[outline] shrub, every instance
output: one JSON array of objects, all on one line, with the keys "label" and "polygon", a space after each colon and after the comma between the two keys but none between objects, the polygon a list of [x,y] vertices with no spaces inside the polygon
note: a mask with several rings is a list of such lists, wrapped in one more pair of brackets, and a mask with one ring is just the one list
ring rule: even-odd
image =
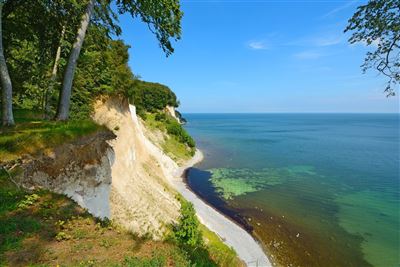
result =
[{"label": "shrub", "polygon": [[32,194],[30,195],[25,195],[25,199],[18,203],[17,207],[20,209],[25,209],[37,202],[37,201],[40,197],[36,194]]},{"label": "shrub", "polygon": [[157,113],[155,117],[155,120],[158,121],[165,121],[167,118],[165,113]]},{"label": "shrub", "polygon": [[174,232],[174,236],[177,241],[180,244],[192,246],[203,246],[202,236],[199,227],[199,222],[196,216],[194,208],[191,202],[181,201],[181,216],[179,220],[179,224],[175,227]]},{"label": "shrub", "polygon": [[168,122],[166,127],[167,131],[168,134],[176,136],[178,140],[182,143],[183,143],[187,144],[190,148],[194,148],[195,146],[195,142],[193,139],[182,126],[177,121],[170,119]]},{"label": "shrub", "polygon": [[203,237],[202,232],[200,227],[200,223],[197,218],[192,203],[188,202],[182,198],[178,197],[181,203],[181,214],[178,225],[175,226],[173,230],[173,238],[178,244],[181,248],[188,256],[191,262],[194,263],[193,266],[208,266],[206,267],[218,266],[211,258],[208,250],[203,241]]}]

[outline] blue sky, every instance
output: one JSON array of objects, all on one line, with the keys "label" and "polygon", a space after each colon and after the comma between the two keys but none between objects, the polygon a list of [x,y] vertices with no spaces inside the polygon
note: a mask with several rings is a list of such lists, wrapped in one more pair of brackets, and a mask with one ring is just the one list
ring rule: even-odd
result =
[{"label": "blue sky", "polygon": [[399,97],[386,98],[382,91],[385,86],[385,79],[372,70],[363,75],[360,67],[368,48],[361,44],[352,46],[347,43],[348,36],[342,33],[346,23],[358,6],[366,1],[296,1],[292,0],[274,1],[270,0],[248,1],[223,0],[219,1],[199,0],[181,0],[184,17],[182,23],[182,39],[174,45],[176,52],[167,58],[159,47],[156,39],[144,24],[138,20],[133,20],[127,15],[122,16],[120,20],[123,31],[121,38],[130,46],[130,65],[135,74],[139,74],[143,80],[163,83],[169,86],[177,95],[181,102],[180,111],[185,112],[362,112],[399,112]]}]

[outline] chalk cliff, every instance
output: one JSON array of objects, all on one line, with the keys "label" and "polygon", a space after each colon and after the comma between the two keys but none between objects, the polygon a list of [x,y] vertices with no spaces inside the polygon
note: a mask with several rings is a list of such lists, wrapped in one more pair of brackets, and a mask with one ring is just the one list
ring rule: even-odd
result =
[{"label": "chalk cliff", "polygon": [[150,234],[156,239],[162,238],[168,224],[175,222],[179,216],[180,203],[176,200],[176,193],[172,188],[170,184],[178,168],[176,163],[146,137],[147,130],[141,121],[136,115],[135,107],[129,104],[127,100],[121,98],[114,97],[98,100],[94,106],[93,120],[104,126],[108,129],[68,144],[63,145],[25,162],[22,166],[23,171],[19,178],[22,185],[28,188],[37,187],[43,187],[69,196],[95,216],[108,218],[140,235]]}]

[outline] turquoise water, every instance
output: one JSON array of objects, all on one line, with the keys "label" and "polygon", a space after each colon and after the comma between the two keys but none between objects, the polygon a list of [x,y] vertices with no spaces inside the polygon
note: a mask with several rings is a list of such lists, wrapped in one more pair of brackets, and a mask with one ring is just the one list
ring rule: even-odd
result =
[{"label": "turquoise water", "polygon": [[[271,254],[276,254],[276,261],[283,263],[294,263],[304,266],[400,266],[399,245],[399,114],[186,114],[189,123],[185,126],[207,157],[197,168],[208,171],[209,175],[197,176],[189,173],[188,182],[194,191],[220,198],[225,204],[243,215],[254,227],[256,235],[261,239]],[[278,223],[272,219],[279,218]]]}]

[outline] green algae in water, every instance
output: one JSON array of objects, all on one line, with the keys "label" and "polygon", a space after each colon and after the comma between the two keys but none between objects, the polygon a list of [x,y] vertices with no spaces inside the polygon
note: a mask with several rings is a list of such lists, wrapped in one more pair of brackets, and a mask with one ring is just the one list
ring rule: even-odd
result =
[{"label": "green algae in water", "polygon": [[214,168],[209,170],[212,174],[211,181],[216,190],[224,199],[229,200],[234,197],[261,190],[267,187],[282,184],[288,181],[298,180],[317,175],[312,166],[302,165],[298,165],[283,168],[266,168],[259,170],[255,170],[244,168]]},{"label": "green algae in water", "polygon": [[[285,176],[276,178],[276,185],[267,185],[263,179],[255,185],[243,178],[226,185],[214,178],[214,186],[220,184],[219,192],[229,189],[225,196],[229,196],[233,199],[224,201],[229,205],[240,210],[242,215],[253,218],[252,222],[257,229],[256,218],[263,220],[258,232],[265,233],[263,242],[267,243],[271,241],[270,234],[276,231],[275,237],[286,236],[287,244],[292,247],[287,256],[300,261],[282,260],[282,265],[287,266],[291,264],[305,266],[344,266],[365,267],[370,262],[377,266],[388,267],[397,265],[395,252],[399,251],[399,245],[395,240],[399,235],[398,229],[394,232],[393,227],[399,224],[399,209],[381,213],[382,207],[393,207],[399,204],[399,114],[279,114],[219,115],[189,115],[188,129],[196,139],[200,140],[208,154],[201,166],[205,169],[226,167],[235,168],[246,168],[261,172],[263,168],[281,166],[280,170]],[[271,217],[284,219],[284,230],[275,224],[268,224]],[[306,261],[305,246],[312,252],[312,261]],[[379,208],[374,212],[369,210],[375,200],[379,203]],[[380,193],[394,191],[398,194],[390,197]],[[295,165],[310,165],[316,167],[309,169],[301,167],[294,168]],[[366,199],[371,191],[376,193],[374,199]],[[288,170],[281,170],[286,166],[295,173],[288,174]],[[284,182],[294,176],[297,180]],[[293,230],[288,237],[286,229]],[[236,178],[232,176],[224,178]]]},{"label": "green algae in water", "polygon": [[340,207],[338,214],[339,223],[344,229],[350,233],[362,236],[364,240],[361,245],[366,260],[375,266],[383,266],[387,267],[396,266],[400,266],[399,251],[399,226],[398,219],[399,206],[395,199],[387,194],[369,191],[360,191],[339,196],[336,200]]},{"label": "green algae in water", "polygon": [[317,174],[314,167],[313,166],[305,165],[294,165],[296,166],[292,166],[283,168],[283,170],[287,171],[289,173],[293,176],[300,175],[306,175],[313,176],[317,175]]}]

